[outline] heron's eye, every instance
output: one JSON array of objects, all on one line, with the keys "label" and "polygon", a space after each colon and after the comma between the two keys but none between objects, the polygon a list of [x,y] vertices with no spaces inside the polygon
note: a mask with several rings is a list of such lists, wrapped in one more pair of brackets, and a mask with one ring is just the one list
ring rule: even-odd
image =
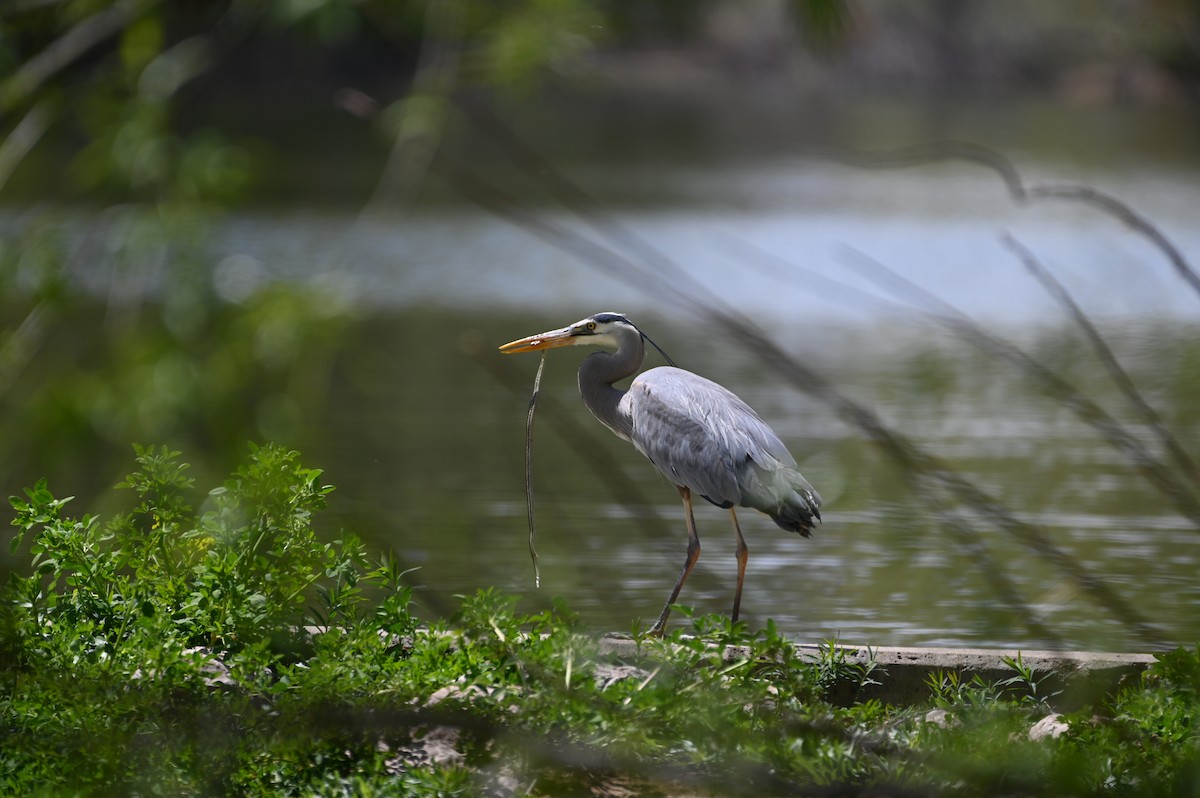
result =
[{"label": "heron's eye", "polygon": [[593,333],[596,329],[597,324],[593,321],[589,321],[586,325],[588,331]]}]

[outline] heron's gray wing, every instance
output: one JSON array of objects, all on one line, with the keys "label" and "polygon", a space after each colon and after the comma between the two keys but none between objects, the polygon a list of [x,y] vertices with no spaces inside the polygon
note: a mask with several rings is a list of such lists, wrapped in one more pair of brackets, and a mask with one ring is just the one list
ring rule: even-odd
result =
[{"label": "heron's gray wing", "polygon": [[762,468],[795,467],[795,461],[780,440],[753,410],[734,394],[716,383],[686,371],[669,366],[648,370],[635,379],[623,400],[631,417],[633,443],[665,476],[720,505],[742,504],[745,497],[739,478],[751,461]]}]

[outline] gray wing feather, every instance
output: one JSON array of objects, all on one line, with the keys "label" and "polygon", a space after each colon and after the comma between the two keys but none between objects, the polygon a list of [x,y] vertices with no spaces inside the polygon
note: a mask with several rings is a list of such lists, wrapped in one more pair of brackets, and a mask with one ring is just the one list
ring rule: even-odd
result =
[{"label": "gray wing feather", "polygon": [[736,395],[716,383],[686,371],[669,367],[660,367],[645,372],[635,379],[623,400],[632,420],[634,445],[669,479],[722,506],[747,503],[746,488],[742,480],[751,464],[763,470],[794,469],[796,464],[784,445],[762,419]]}]

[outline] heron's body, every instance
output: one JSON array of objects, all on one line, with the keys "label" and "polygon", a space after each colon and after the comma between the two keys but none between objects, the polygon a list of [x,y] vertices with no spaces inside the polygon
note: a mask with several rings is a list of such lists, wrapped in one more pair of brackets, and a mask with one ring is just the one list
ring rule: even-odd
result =
[{"label": "heron's body", "polygon": [[614,432],[631,442],[666,478],[722,508],[737,506],[752,507],[772,517],[780,527],[809,537],[817,509],[813,487],[798,473],[795,460],[769,426],[741,399],[717,383],[690,372],[672,367],[657,367],[637,376],[618,402],[618,410],[628,429],[614,427]]},{"label": "heron's body", "polygon": [[696,494],[716,505],[730,510],[738,543],[739,574],[732,618],[737,619],[748,552],[732,507],[747,506],[768,514],[780,527],[809,537],[815,520],[819,520],[820,496],[798,471],[793,457],[770,427],[740,398],[715,382],[676,367],[657,367],[641,373],[625,391],[614,384],[637,372],[644,359],[644,335],[621,314],[603,312],[568,327],[505,344],[501,351],[515,352],[569,345],[597,345],[613,351],[598,351],[585,358],[579,370],[579,388],[586,407],[616,435],[631,442],[678,489],[684,501],[689,534],[688,558],[674,589],[653,631],[661,634],[670,609],[700,552],[692,513],[691,494]]}]

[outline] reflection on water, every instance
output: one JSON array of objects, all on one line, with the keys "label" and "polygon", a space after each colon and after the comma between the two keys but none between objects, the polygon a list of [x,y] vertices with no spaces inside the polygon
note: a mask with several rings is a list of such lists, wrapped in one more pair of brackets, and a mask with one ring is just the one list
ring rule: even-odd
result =
[{"label": "reflection on water", "polygon": [[[654,180],[689,198],[689,205],[612,211],[616,220],[674,260],[718,301],[769,322],[874,322],[895,312],[894,298],[850,269],[850,249],[880,261],[976,318],[1021,325],[1061,317],[1061,310],[998,239],[1007,231],[1038,255],[1092,313],[1140,318],[1196,314],[1196,303],[1164,257],[1144,239],[1091,208],[1064,202],[1017,207],[991,173],[964,168],[870,173],[811,161],[782,159],[768,163],[701,170],[608,169],[603,180]],[[217,228],[213,247],[253,274],[248,278],[235,268],[224,273],[238,287],[244,279],[320,279],[378,308],[423,306],[540,309],[548,320],[574,319],[603,308],[671,314],[673,307],[644,288],[599,272],[496,216],[462,209],[360,218],[338,214],[242,215]],[[1095,183],[1151,218],[1185,252],[1200,252],[1200,233],[1191,210],[1200,205],[1200,184],[1191,173],[1144,171],[1097,177]],[[590,231],[560,211],[546,211],[548,221],[593,237]],[[770,264],[748,254],[747,245],[788,262]]]},{"label": "reflection on water", "polygon": [[[542,590],[534,591],[526,539],[523,486],[524,415],[536,360],[499,356],[492,345],[569,319],[544,313],[531,317],[412,311],[374,320],[364,331],[356,356],[369,364],[338,385],[327,422],[311,425],[302,446],[340,488],[332,511],[337,522],[364,531],[420,569],[414,576],[425,611],[434,616],[453,606],[453,595],[492,585],[521,594],[528,609],[549,607],[553,596],[563,596],[591,628],[624,630],[653,621],[683,561],[686,540],[676,493],[639,454],[595,423],[579,401],[573,375],[584,352],[552,352],[546,370],[534,453]],[[640,320],[674,357],[737,390],[777,428],[827,502],[824,525],[808,540],[781,532],[768,519],[746,510],[740,517],[751,551],[742,615],[753,625],[772,618],[798,638],[882,645],[943,644],[1125,648],[1138,645],[1045,557],[984,520],[969,524],[969,539],[954,533],[888,458],[813,398],[783,388],[771,373],[747,365],[744,353],[728,342],[703,341],[677,320],[651,316]],[[1037,392],[1012,368],[979,355],[965,344],[926,333],[864,349],[847,330],[845,352],[824,345],[818,357],[843,388],[995,497],[1149,618],[1165,641],[1188,641],[1200,635],[1200,534],[1132,466],[1076,417]],[[1196,327],[1172,322],[1152,331],[1144,326],[1109,329],[1119,354],[1192,452],[1200,441],[1199,396],[1169,379],[1200,347]],[[733,540],[726,513],[706,505],[696,510],[704,552],[680,599],[700,612],[728,612],[735,580]],[[1060,325],[1025,343],[1033,352],[1074,341],[1072,379],[1120,418],[1131,418],[1072,330]],[[990,567],[1001,569],[1021,599],[1060,639],[1042,640],[999,595]],[[935,362],[944,380],[914,379],[911,364]],[[598,465],[610,462],[631,487],[613,483]],[[803,357],[808,337],[800,334],[790,344]]]},{"label": "reflection on water", "polygon": [[[360,311],[323,384],[292,386],[287,413],[274,412],[270,434],[297,448],[339,488],[323,521],[329,531],[352,530],[414,566],[421,612],[434,617],[454,608],[454,595],[493,585],[523,595],[525,609],[542,609],[562,595],[591,628],[624,630],[655,618],[684,558],[685,534],[675,492],[640,455],[593,421],[581,405],[573,380],[582,352],[551,352],[539,411],[535,474],[543,588],[535,592],[526,544],[523,486],[525,408],[537,358],[501,357],[495,345],[602,310],[626,310],[683,366],[720,381],[741,395],[780,433],[827,502],[824,524],[810,541],[789,535],[749,510],[741,515],[751,553],[742,613],[752,626],[773,617],[789,635],[875,645],[946,644],[1128,648],[1139,644],[1042,554],[964,507],[932,505],[897,464],[819,399],[796,391],[735,342],[715,337],[681,308],[639,285],[615,280],[489,215],[457,209],[378,220],[315,214],[234,216],[216,227],[216,291],[235,304],[269,281],[313,282],[332,300]],[[699,182],[690,209],[616,211],[617,218],[680,264],[691,278],[775,337],[783,348],[1027,522],[1155,625],[1167,643],[1200,639],[1200,532],[1118,451],[1020,371],[970,348],[846,267],[847,246],[872,256],[1015,341],[1126,424],[1132,435],[1157,451],[1155,437],[1112,386],[1063,312],[997,241],[1002,227],[1033,249],[1097,319],[1137,384],[1194,457],[1200,457],[1200,303],[1148,242],[1094,212],[1067,205],[1015,209],[991,176],[936,170],[874,175],[794,160],[721,172],[637,174],[639,178]],[[1200,232],[1192,218],[1200,193],[1195,176],[1140,173],[1103,185],[1152,216],[1186,253],[1200,253]],[[700,612],[728,612],[735,580],[733,539],[725,512],[697,508],[704,552],[680,599]],[[81,257],[78,277],[102,290],[112,273]],[[1037,613],[1059,639],[1048,641],[1029,629],[1014,601]],[[745,243],[783,259],[784,263],[747,258]],[[156,285],[145,273],[130,288]]]},{"label": "reflection on water", "polygon": [[[630,311],[680,364],[733,387],[777,428],[828,503],[824,524],[811,541],[783,534],[764,517],[742,513],[751,555],[742,612],[752,625],[771,617],[796,637],[873,644],[970,644],[1129,647],[1128,634],[1044,557],[984,520],[948,529],[962,509],[931,508],[898,468],[828,407],[791,389],[730,341],[716,340],[670,302],[603,274],[490,215],[455,212],[377,221],[322,217],[237,219],[219,234],[217,245],[261,262],[271,276],[304,280],[338,265],[360,295],[400,320],[379,325],[364,345],[371,373],[337,391],[335,438],[317,437],[306,448],[344,469],[341,512],[372,525],[376,538],[422,568],[415,578],[432,614],[452,604],[450,597],[488,584],[524,594],[531,610],[561,594],[591,627],[621,630],[654,619],[684,558],[685,538],[675,493],[642,458],[595,423],[582,407],[573,384],[580,353],[550,353],[535,456],[542,590],[532,590],[523,512],[522,423],[535,360],[500,357],[494,345],[604,309]],[[1173,378],[1196,360],[1197,304],[1157,250],[1096,212],[1070,205],[1015,209],[991,175],[956,169],[873,174],[798,160],[701,171],[594,175],[595,180],[672,180],[697,201],[686,209],[615,211],[617,219],[670,257],[698,284],[778,336],[786,349],[990,494],[1121,595],[1172,642],[1200,637],[1200,536],[1116,450],[1019,372],[945,335],[846,266],[847,246],[867,254],[1020,342],[1063,377],[1080,385],[1148,442],[1149,432],[1118,398],[1061,310],[998,242],[998,231],[1009,230],[1050,266],[1082,305],[1100,319],[1140,384],[1193,453],[1200,454],[1196,383]],[[1200,252],[1200,233],[1185,210],[1200,206],[1200,184],[1188,177],[1143,172],[1099,183],[1154,218],[1184,251]],[[680,599],[700,612],[728,612],[735,576],[732,537],[725,514],[704,506],[698,517],[704,552]],[[1001,570],[1019,600],[1061,639],[1049,642],[1030,632],[990,571]],[[745,243],[783,259],[783,264],[747,257]],[[551,212],[551,221],[579,230],[578,223]]]}]

